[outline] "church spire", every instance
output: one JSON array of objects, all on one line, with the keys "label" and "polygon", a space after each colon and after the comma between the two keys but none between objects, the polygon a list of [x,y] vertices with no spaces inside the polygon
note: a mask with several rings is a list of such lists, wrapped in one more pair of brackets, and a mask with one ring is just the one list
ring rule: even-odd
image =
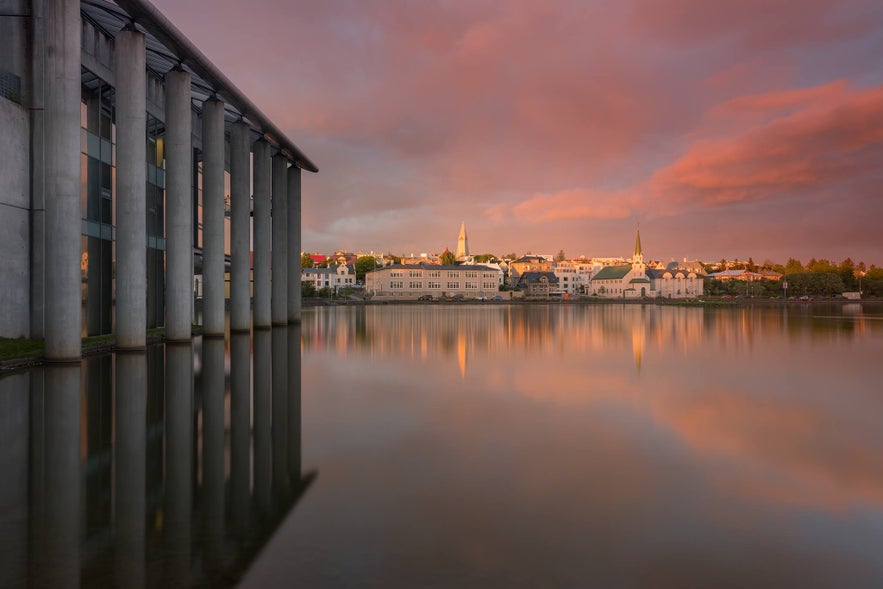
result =
[{"label": "church spire", "polygon": [[633,264],[643,264],[644,262],[640,236],[640,232],[641,231],[637,230],[636,244],[633,259]]},{"label": "church spire", "polygon": [[465,221],[461,226],[458,239],[458,243],[455,257],[458,259],[461,259],[469,256],[468,240],[465,227]]}]

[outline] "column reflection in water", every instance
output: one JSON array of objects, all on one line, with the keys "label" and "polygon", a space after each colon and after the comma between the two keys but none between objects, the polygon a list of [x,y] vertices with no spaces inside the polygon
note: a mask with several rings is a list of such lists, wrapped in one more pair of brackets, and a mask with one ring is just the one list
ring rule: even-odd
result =
[{"label": "column reflection in water", "polygon": [[115,442],[114,453],[115,487],[115,507],[114,522],[116,546],[115,552],[114,576],[118,587],[142,587],[144,583],[145,536],[146,442],[147,358],[143,352],[117,352],[115,360]]},{"label": "column reflection in water", "polygon": [[223,562],[223,556],[225,504],[225,434],[224,411],[225,380],[224,361],[224,339],[205,338],[203,342],[203,364],[201,397],[202,401],[202,497],[203,527],[208,573],[216,572]]},{"label": "column reflection in water", "polygon": [[288,341],[287,328],[273,328],[272,333],[272,471],[274,495],[280,498],[286,496],[290,489],[288,477],[288,390]]},{"label": "column reflection in water", "polygon": [[166,370],[165,461],[166,465],[164,530],[166,559],[168,564],[168,580],[172,586],[186,587],[190,585],[190,569],[192,534],[193,474],[194,431],[193,398],[193,366],[192,345],[188,343],[166,345]]},{"label": "column reflection in water", "polygon": [[288,326],[288,359],[287,363],[288,369],[288,451],[289,471],[291,479],[296,485],[301,473],[301,324]]},{"label": "column reflection in water", "polygon": [[266,516],[271,508],[271,376],[272,367],[271,344],[272,337],[270,330],[254,330],[254,384],[253,388],[254,406],[254,490],[256,501],[262,515]]},{"label": "column reflection in water", "polygon": [[231,358],[230,362],[231,384],[231,471],[232,517],[235,533],[242,534],[247,530],[249,514],[250,486],[250,412],[250,335],[246,333],[233,333],[231,337]]},{"label": "column reflection in water", "polygon": [[81,404],[80,381],[80,364],[72,365],[49,365],[44,369],[45,399],[45,516],[42,536],[44,541],[42,546],[40,564],[36,567],[37,587],[74,588],[80,586],[80,482],[80,412]]}]

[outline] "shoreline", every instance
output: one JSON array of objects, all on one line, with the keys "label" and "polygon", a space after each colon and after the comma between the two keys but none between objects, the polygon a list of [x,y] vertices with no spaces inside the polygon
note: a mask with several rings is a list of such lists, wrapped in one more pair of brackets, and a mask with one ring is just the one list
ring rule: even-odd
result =
[{"label": "shoreline", "polygon": [[[853,304],[876,307],[883,306],[883,299],[868,299],[854,300],[839,298],[822,298],[806,300],[746,298],[736,299],[723,299],[719,297],[699,299],[614,299],[581,297],[566,299],[550,299],[522,298],[498,301],[484,301],[464,299],[421,301],[415,299],[353,300],[341,299],[331,300],[310,298],[303,300],[303,308],[339,306],[452,306],[557,305],[650,305],[664,307],[718,308],[773,307],[789,308],[828,305],[843,306]],[[0,377],[45,364],[42,340],[0,338],[0,352],[3,344],[23,349],[18,356],[15,351],[6,352],[9,356],[0,360]],[[115,337],[111,334],[83,339],[82,359],[98,354],[116,351]],[[164,329],[156,329],[149,333],[147,340],[148,345],[165,343]],[[201,328],[197,326],[193,331],[193,337],[201,336]]]}]

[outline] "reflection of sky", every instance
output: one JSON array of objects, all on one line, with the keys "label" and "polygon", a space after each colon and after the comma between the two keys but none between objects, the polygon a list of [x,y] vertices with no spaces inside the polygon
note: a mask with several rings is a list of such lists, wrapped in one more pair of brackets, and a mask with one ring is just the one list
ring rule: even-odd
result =
[{"label": "reflection of sky", "polygon": [[[783,315],[777,310],[671,308],[609,305],[603,306],[325,309],[305,312],[303,377],[304,463],[318,467],[323,474],[246,580],[299,582],[305,585],[435,586],[876,587],[883,585],[883,479],[883,437],[878,419],[883,407],[873,371],[883,349],[883,323],[878,316],[843,317],[833,310]],[[466,342],[467,369],[460,374],[461,340]],[[335,326],[320,338],[314,325]]]}]

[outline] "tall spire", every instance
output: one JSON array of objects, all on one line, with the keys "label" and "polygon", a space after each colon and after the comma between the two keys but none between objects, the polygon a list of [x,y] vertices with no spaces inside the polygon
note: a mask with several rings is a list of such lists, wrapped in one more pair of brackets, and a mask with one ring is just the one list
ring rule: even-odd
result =
[{"label": "tall spire", "polygon": [[636,243],[635,250],[635,257],[643,256],[642,247],[641,245],[640,232],[638,228],[637,233]]},{"label": "tall spire", "polygon": [[456,252],[455,256],[458,260],[469,256],[468,240],[465,228],[465,221],[461,226],[458,239],[458,243]]}]

